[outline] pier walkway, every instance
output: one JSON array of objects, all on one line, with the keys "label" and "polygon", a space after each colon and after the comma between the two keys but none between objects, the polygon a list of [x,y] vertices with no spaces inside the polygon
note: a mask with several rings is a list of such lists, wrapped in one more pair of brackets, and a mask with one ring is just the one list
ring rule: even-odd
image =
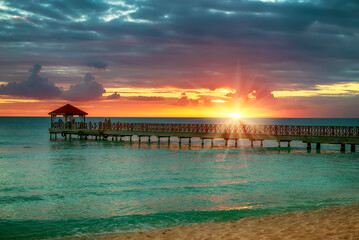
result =
[{"label": "pier walkway", "polygon": [[203,146],[205,140],[210,140],[213,147],[213,139],[224,139],[227,147],[229,140],[234,140],[236,148],[240,139],[248,139],[253,147],[253,142],[259,141],[262,147],[264,140],[276,140],[280,148],[282,142],[286,142],[290,148],[290,141],[301,141],[307,144],[307,149],[311,149],[314,143],[317,150],[321,148],[321,144],[340,144],[340,150],[345,152],[345,145],[350,145],[351,152],[355,152],[355,145],[359,144],[359,126],[312,126],[290,125],[256,125],[234,124],[184,124],[170,123],[166,124],[160,123],[107,123],[101,122],[95,123],[87,122],[67,124],[53,122],[49,130],[50,138],[56,139],[58,134],[67,139],[71,139],[71,135],[76,135],[83,139],[90,137],[100,140],[110,138],[114,141],[122,140],[123,137],[128,137],[131,142],[133,136],[137,136],[140,142],[145,138],[150,142],[152,136],[157,137],[159,143],[162,138],[167,138],[169,143],[172,137],[177,137],[180,145],[183,138],[188,140],[191,145],[191,138],[200,138]]}]

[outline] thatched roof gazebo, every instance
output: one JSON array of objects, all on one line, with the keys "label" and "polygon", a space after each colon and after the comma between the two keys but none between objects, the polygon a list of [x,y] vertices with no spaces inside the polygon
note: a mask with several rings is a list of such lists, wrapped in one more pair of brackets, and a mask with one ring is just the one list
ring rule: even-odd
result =
[{"label": "thatched roof gazebo", "polygon": [[52,124],[55,120],[57,115],[62,115],[64,118],[65,123],[71,121],[73,118],[73,116],[79,116],[81,122],[85,122],[85,116],[89,114],[69,104],[67,104],[49,113],[51,116],[51,122]]}]

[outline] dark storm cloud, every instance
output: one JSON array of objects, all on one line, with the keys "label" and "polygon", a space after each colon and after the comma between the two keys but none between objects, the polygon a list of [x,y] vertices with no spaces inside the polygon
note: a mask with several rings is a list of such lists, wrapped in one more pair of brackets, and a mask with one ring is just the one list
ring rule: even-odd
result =
[{"label": "dark storm cloud", "polygon": [[58,98],[61,94],[61,90],[46,78],[40,76],[39,73],[41,69],[41,64],[34,64],[33,68],[31,69],[31,73],[30,77],[26,80],[21,82],[13,82],[6,85],[0,85],[0,95],[5,95],[18,96],[34,98],[39,99],[43,99]]},{"label": "dark storm cloud", "polygon": [[[349,82],[358,81],[359,72],[350,70],[359,68],[359,38],[357,33],[359,29],[359,2],[352,0],[343,1],[335,0],[264,2],[257,1],[189,0],[178,1],[158,0],[129,0],[121,2],[100,0],[64,1],[28,1],[4,1],[0,22],[1,62],[9,61],[24,64],[33,58],[39,61],[50,61],[57,65],[71,66],[84,63],[83,59],[102,59],[98,60],[85,61],[86,65],[101,69],[107,67],[110,61],[112,66],[111,71],[102,73],[108,79],[116,79],[120,85],[135,86],[174,86],[188,88],[206,87],[210,88],[223,87],[232,87],[238,89],[239,95],[248,95],[247,84],[241,90],[236,82],[236,67],[240,64],[246,71],[242,78],[245,83],[249,79],[258,79],[255,84],[257,96],[270,94],[270,90],[278,90],[290,86],[296,88],[308,88],[314,84],[328,84],[345,81]],[[208,71],[221,73],[217,75],[207,75]],[[137,76],[145,76],[142,80]],[[21,18],[14,18],[15,14]]]}]

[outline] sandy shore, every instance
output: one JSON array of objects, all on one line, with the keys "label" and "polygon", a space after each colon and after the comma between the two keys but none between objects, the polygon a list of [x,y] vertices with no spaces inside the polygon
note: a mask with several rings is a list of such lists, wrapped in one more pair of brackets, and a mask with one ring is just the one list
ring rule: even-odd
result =
[{"label": "sandy shore", "polygon": [[296,212],[258,217],[250,217],[235,221],[220,223],[197,224],[188,226],[183,226],[162,230],[157,230],[113,237],[103,238],[105,240],[136,239],[140,240],[145,239],[207,239],[254,239],[269,239],[273,240],[282,239],[359,239],[359,204],[347,206],[336,206],[314,211]]}]

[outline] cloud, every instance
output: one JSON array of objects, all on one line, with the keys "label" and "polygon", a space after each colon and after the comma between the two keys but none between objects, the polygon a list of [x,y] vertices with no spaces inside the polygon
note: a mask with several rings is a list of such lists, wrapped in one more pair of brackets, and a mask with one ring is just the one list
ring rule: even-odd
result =
[{"label": "cloud", "polygon": [[127,97],[127,99],[138,101],[162,101],[166,98],[163,97],[151,96],[136,96],[132,97]]},{"label": "cloud", "polygon": [[233,93],[229,93],[225,96],[230,97],[237,99],[241,99],[244,101],[270,101],[274,100],[274,97],[271,90],[271,82],[265,79],[261,78],[254,78],[249,75],[245,73],[239,73],[239,79],[236,84],[236,91]]},{"label": "cloud", "polygon": [[119,94],[116,92],[111,95],[107,96],[107,99],[113,100],[118,99],[120,98],[120,94]]},{"label": "cloud", "polygon": [[95,81],[95,77],[89,73],[87,73],[84,77],[84,81],[80,83],[73,85],[70,86],[69,90],[64,92],[63,94],[63,98],[67,100],[74,101],[85,101],[99,99],[102,95],[102,94],[106,92],[101,84]]},{"label": "cloud", "polygon": [[[43,99],[62,98],[66,100],[75,101],[85,101],[90,100],[99,99],[105,91],[103,87],[100,83],[96,82],[94,76],[88,73],[84,77],[83,82],[70,86],[69,90],[65,91],[61,89],[44,77],[40,76],[40,71],[42,67],[40,64],[37,63],[32,66],[30,77],[26,80],[21,82],[11,82],[6,85],[0,85],[0,95],[8,95],[12,96],[32,98],[37,99]],[[114,97],[119,97],[119,94],[116,93],[111,96]]]},{"label": "cloud", "polygon": [[196,105],[200,102],[197,100],[188,98],[187,94],[184,92],[182,92],[181,95],[180,99],[178,100],[176,104],[182,106],[192,105]]},{"label": "cloud", "polygon": [[40,64],[36,63],[30,71],[31,73],[30,77],[26,80],[21,82],[12,82],[5,85],[0,85],[0,95],[6,95],[26,97],[38,99],[43,99],[58,98],[61,94],[61,88],[57,87],[51,82],[46,78],[40,76],[39,74],[42,67]]},{"label": "cloud", "polygon": [[109,64],[107,62],[99,60],[88,60],[86,63],[87,66],[92,67],[99,69],[104,69],[108,68]]}]

